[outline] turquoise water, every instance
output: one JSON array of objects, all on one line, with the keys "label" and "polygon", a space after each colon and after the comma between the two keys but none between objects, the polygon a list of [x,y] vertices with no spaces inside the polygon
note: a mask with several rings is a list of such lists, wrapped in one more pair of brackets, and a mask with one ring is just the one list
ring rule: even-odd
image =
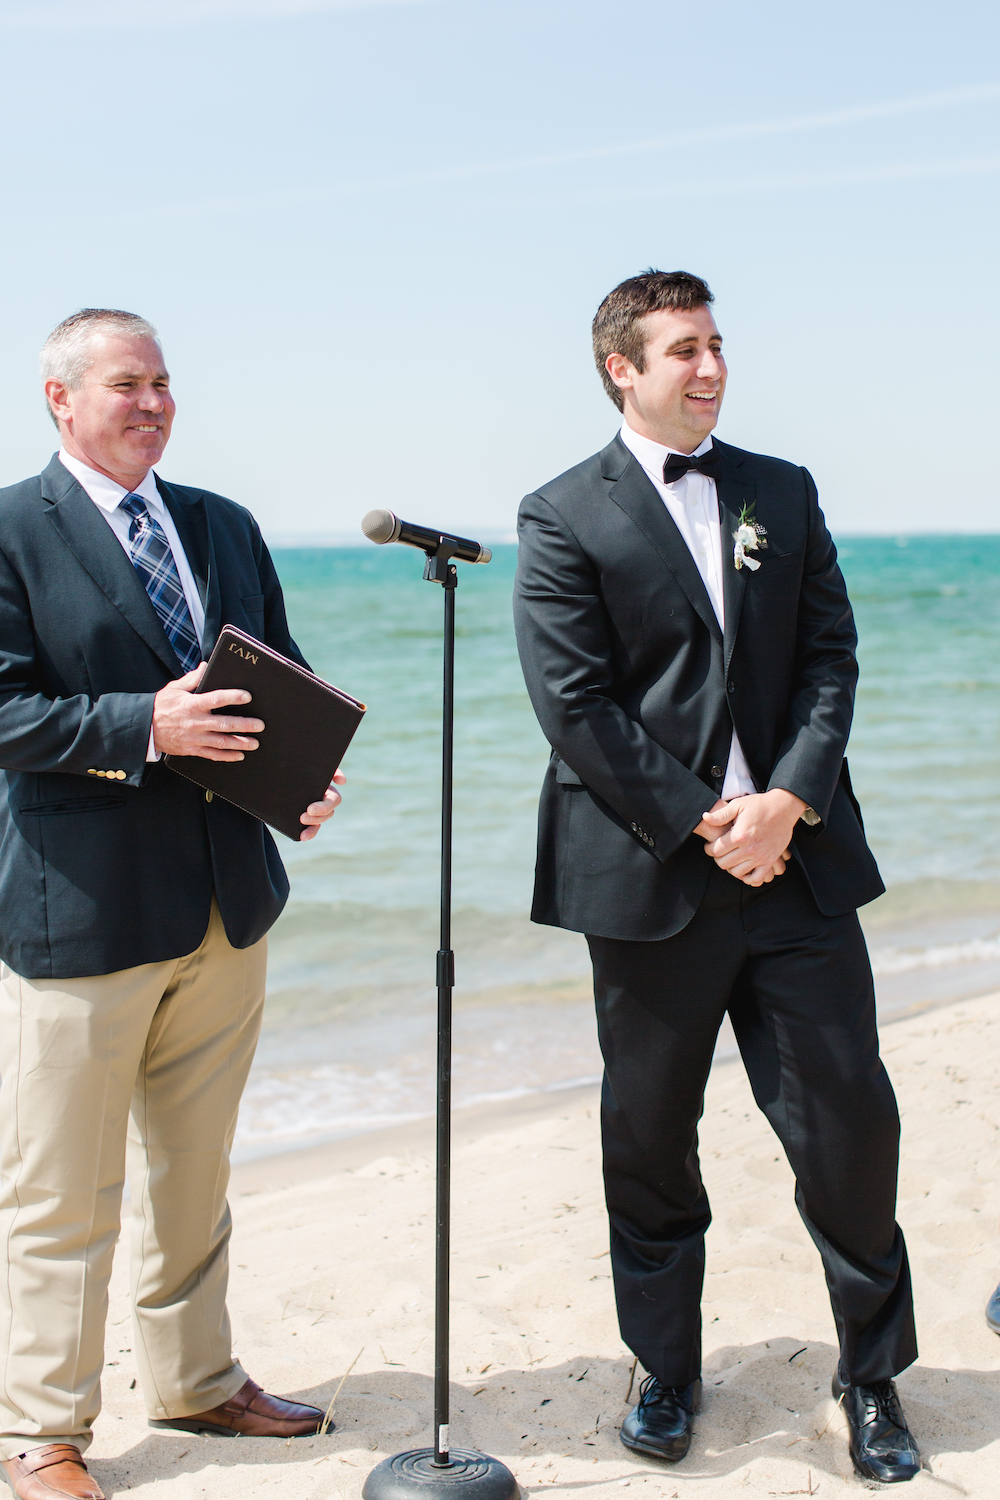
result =
[{"label": "turquoise water", "polygon": [[1000,879],[1000,603],[1000,536],[845,539],[839,551],[858,623],[861,678],[849,756],[873,845],[888,884],[937,876],[949,879]]},{"label": "turquoise water", "polygon": [[[345,765],[350,780],[333,837],[300,852],[282,840],[298,899],[342,900],[405,908],[436,901],[439,833],[442,589],[422,580],[423,555],[405,546],[364,549],[282,550],[276,554],[293,633],[314,669],[368,704],[368,713]],[[498,547],[488,567],[461,565],[456,601],[455,902],[488,911],[515,912],[525,907],[533,862],[535,804],[547,753],[524,690],[514,644],[510,605],[517,548]]]},{"label": "turquoise water", "polygon": [[[317,672],[367,703],[370,709],[344,765],[349,778],[342,807],[319,839],[303,847],[278,839],[292,879],[292,901],[272,936],[268,1027],[244,1111],[240,1134],[247,1148],[285,1144],[372,1127],[428,1111],[438,887],[442,591],[421,579],[422,556],[407,547],[287,550],[275,552],[294,636]],[[859,624],[861,677],[850,755],[853,776],[889,895],[864,912],[882,1010],[1000,986],[1000,537],[843,538],[840,553]],[[578,935],[531,927],[527,920],[534,855],[536,801],[548,751],[531,713],[517,661],[509,608],[517,548],[501,545],[489,567],[460,566],[457,612],[455,891],[458,988],[455,1083],[458,1102],[558,1085],[599,1071],[587,1001],[586,950]]]},{"label": "turquoise water", "polygon": [[[1000,536],[844,539],[839,552],[858,620],[861,679],[849,756],[872,840],[888,884],[923,878],[1000,878],[1000,601]],[[422,581],[420,556],[408,548],[277,552],[294,633],[316,670],[369,703],[369,714],[348,761],[351,782],[334,837],[306,859],[282,844],[295,863],[296,894],[409,906],[433,898],[438,814],[441,589]],[[526,700],[509,619],[516,547],[498,547],[489,567],[462,567],[458,597],[456,764],[456,898],[491,911],[521,911],[527,901],[533,855],[535,798],[548,753]]]}]

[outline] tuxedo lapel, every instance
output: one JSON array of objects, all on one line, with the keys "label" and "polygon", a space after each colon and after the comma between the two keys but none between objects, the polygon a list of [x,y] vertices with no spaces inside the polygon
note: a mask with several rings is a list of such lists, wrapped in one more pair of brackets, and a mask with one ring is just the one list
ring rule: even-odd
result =
[{"label": "tuxedo lapel", "polygon": [[169,484],[157,477],[157,487],[177,529],[178,535],[196,582],[205,613],[204,638],[202,642],[203,657],[207,658],[214,646],[221,628],[222,605],[210,523],[204,497],[200,494],[193,500],[178,494]]},{"label": "tuxedo lapel", "polygon": [[735,535],[743,506],[752,506],[755,495],[754,481],[743,472],[743,461],[736,451],[723,444],[716,443],[721,455],[720,471],[716,479],[717,490],[720,504],[725,631],[724,667],[727,675],[739,625],[747,581],[747,569],[735,567],[734,557]]},{"label": "tuxedo lapel", "polygon": [[631,520],[650,544],[673,575],[699,617],[716,639],[721,641],[722,635],[716,614],[697,566],[684,539],[665,505],[637,461],[617,438],[602,454],[604,478],[614,480],[608,496]]},{"label": "tuxedo lapel", "polygon": [[91,499],[59,460],[54,457],[42,475],[42,494],[48,505],[47,515],[55,529],[89,575],[134,630],[163,663],[173,679],[180,675],[180,665],[142,582],[117,539]]}]

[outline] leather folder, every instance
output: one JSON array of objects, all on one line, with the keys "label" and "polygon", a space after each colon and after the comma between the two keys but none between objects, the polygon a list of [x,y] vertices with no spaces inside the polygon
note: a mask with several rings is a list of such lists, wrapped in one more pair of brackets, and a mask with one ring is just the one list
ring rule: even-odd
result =
[{"label": "leather folder", "polygon": [[202,693],[218,689],[242,689],[250,692],[252,702],[215,711],[222,714],[261,718],[267,727],[257,736],[258,749],[246,752],[243,761],[215,761],[199,757],[167,755],[164,764],[204,788],[209,796],[219,796],[297,841],[304,830],[299,818],[310,803],[321,801],[366,711],[364,705],[239,629],[225,625],[196,692]]}]

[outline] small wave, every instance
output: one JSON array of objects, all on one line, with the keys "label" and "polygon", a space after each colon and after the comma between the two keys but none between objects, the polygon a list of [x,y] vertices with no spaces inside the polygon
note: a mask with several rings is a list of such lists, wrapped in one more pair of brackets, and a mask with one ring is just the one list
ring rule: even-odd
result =
[{"label": "small wave", "polygon": [[962,942],[937,945],[918,950],[903,950],[889,947],[875,951],[871,954],[873,974],[897,974],[913,970],[951,967],[965,964],[1000,960],[1000,937],[987,939],[977,938]]},{"label": "small wave", "polygon": [[[331,1140],[405,1124],[434,1114],[434,1079],[431,1070],[383,1069],[371,1074],[335,1064],[283,1074],[259,1072],[252,1076],[242,1102],[236,1145],[242,1151],[264,1145],[298,1147],[317,1140]],[[600,1073],[587,1073],[545,1082],[538,1079],[494,1089],[477,1088],[472,1081],[455,1087],[454,1106],[460,1108],[511,1101],[536,1093],[548,1094],[600,1083]]]}]

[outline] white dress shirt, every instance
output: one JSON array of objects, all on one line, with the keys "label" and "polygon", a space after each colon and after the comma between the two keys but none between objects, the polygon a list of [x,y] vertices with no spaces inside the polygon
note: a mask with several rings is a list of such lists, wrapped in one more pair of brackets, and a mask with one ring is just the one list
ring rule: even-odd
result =
[{"label": "white dress shirt", "polygon": [[[204,640],[205,611],[197,585],[172,518],[157,489],[153,469],[148,471],[140,484],[130,490],[61,449],[57,457],[94,502],[131,562],[131,550],[129,534],[132,518],[119,508],[121,500],[130,493],[138,495],[144,502],[149,513],[161,526],[172,552],[187,605],[199,644]],[[154,746],[151,728],[146,759],[152,761],[160,758]]]},{"label": "white dress shirt", "polygon": [[[620,439],[637,460],[671,515],[697,566],[721,628],[725,629],[722,535],[717,489],[714,479],[692,469],[669,485],[663,483],[663,464],[671,452],[679,452],[638,434],[623,422]],[[734,727],[721,796],[726,801],[757,791]],[[694,457],[710,451],[712,439],[708,436],[694,451]]]},{"label": "white dress shirt", "polygon": [[153,470],[149,470],[140,484],[131,491],[62,450],[57,456],[99,509],[131,562],[131,550],[129,534],[132,518],[120,508],[120,502],[130,493],[138,495],[144,502],[149,513],[161,526],[174,557],[182,588],[199,644],[204,638],[205,611],[197,585],[172,518],[158,491]]}]

